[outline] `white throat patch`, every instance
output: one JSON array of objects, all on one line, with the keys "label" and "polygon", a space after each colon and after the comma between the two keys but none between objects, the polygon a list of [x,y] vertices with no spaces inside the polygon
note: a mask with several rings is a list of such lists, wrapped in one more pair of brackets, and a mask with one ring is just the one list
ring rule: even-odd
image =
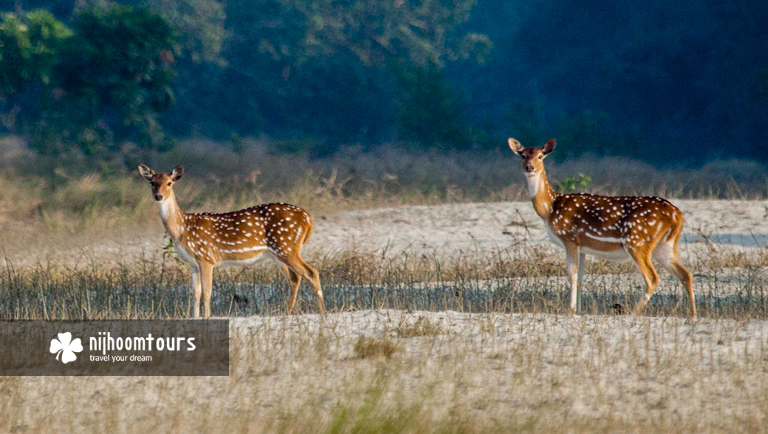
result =
[{"label": "white throat patch", "polygon": [[167,220],[173,210],[174,206],[173,207],[173,202],[170,197],[166,197],[161,201],[157,202],[160,211],[161,217],[163,221]]},{"label": "white throat patch", "polygon": [[539,190],[541,182],[541,171],[532,176],[526,175],[526,179],[528,183],[528,188],[529,194],[531,198],[535,197]]}]

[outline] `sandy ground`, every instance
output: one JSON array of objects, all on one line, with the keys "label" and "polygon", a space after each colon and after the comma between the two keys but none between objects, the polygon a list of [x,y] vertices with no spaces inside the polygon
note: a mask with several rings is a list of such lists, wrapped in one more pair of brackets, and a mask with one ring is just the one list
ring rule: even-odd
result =
[{"label": "sandy ground", "polygon": [[[292,432],[328,432],[348,409],[352,411],[353,426],[393,417],[412,430],[421,426],[471,432],[494,428],[572,432],[619,431],[650,432],[763,431],[768,416],[768,321],[698,320],[620,316],[585,316],[567,317],[543,314],[469,314],[453,312],[410,312],[383,310],[330,314],[322,324],[316,315],[237,318],[231,320],[232,356],[230,378],[113,377],[109,378],[26,378],[0,381],[3,391],[0,430],[34,431],[49,425],[66,432],[120,426],[130,432],[150,429],[154,431],[214,430],[259,432],[283,429]],[[354,348],[361,336],[392,342],[397,350],[391,357],[362,357]],[[430,326],[428,333],[412,333],[415,322],[426,321]]]},{"label": "sandy ground", "polygon": [[[232,366],[229,378],[0,378],[0,431],[32,432],[53,427],[60,431],[105,430],[118,426],[127,431],[326,431],[341,423],[344,433],[354,429],[338,421],[349,410],[366,421],[388,418],[422,426],[446,430],[464,426],[469,433],[492,428],[568,432],[625,431],[764,431],[768,418],[768,322],[608,315],[562,316],[546,314],[478,314],[381,310],[329,314],[322,325],[315,315],[232,318]],[[513,246],[520,238],[549,247],[541,221],[534,215],[530,202],[401,207],[315,215],[316,226],[308,251],[358,250],[396,253],[405,249],[449,256],[459,251],[488,252]],[[767,201],[672,201],[686,213],[687,225],[681,252],[683,260],[696,249],[764,249],[768,235]],[[39,259],[57,262],[118,259],[129,260],[162,252],[162,228],[159,219],[139,235],[132,229],[107,238],[72,240],[68,246],[44,246],[32,255],[6,250],[16,264]],[[394,342],[398,351],[391,357],[360,357],[353,348],[361,335]],[[413,336],[405,333],[421,316],[432,326],[430,333]],[[372,401],[373,414],[360,413]]]},{"label": "sandy ground", "polygon": [[[523,239],[557,250],[547,239],[543,223],[535,214],[530,202],[507,202],[503,203],[474,203],[431,206],[411,206],[332,213],[314,214],[315,227],[312,237],[305,248],[308,252],[352,250],[370,252],[386,250],[390,255],[406,249],[417,252],[424,251],[450,257],[460,252],[491,252],[496,249],[504,249]],[[34,243],[33,253],[24,243],[15,242],[10,246],[0,238],[7,258],[17,265],[29,264],[38,261],[58,263],[86,262],[91,260],[120,262],[137,260],[142,254],[156,255],[162,252],[164,231],[158,214],[158,219],[146,227],[117,229],[101,234],[65,237],[65,241],[57,241],[53,236],[50,243]],[[685,213],[686,223],[680,254],[685,258],[692,248],[704,247],[707,241],[728,249],[763,248],[768,242],[768,201],[734,201],[672,200]]]}]

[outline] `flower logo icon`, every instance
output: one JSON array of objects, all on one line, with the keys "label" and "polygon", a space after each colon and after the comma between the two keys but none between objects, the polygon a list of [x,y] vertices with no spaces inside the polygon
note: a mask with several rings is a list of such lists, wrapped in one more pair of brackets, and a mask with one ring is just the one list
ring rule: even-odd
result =
[{"label": "flower logo icon", "polygon": [[79,352],[83,351],[83,347],[80,338],[73,340],[72,339],[71,333],[67,332],[58,334],[58,339],[52,339],[50,347],[50,353],[56,353],[56,360],[59,360],[59,355],[61,355],[61,361],[65,364],[76,360],[75,352]]}]

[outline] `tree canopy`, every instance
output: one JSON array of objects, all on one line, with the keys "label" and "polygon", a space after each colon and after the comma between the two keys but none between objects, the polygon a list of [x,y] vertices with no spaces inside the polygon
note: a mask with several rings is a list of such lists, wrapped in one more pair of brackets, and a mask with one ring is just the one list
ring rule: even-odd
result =
[{"label": "tree canopy", "polygon": [[728,2],[709,0],[694,4],[595,0],[585,3],[483,0],[264,0],[33,0],[0,2],[4,14],[0,26],[0,117],[4,131],[29,135],[32,147],[46,156],[75,152],[103,160],[170,149],[176,138],[202,136],[217,140],[255,135],[306,144],[300,148],[321,156],[345,144],[372,146],[394,142],[405,146],[447,149],[498,148],[512,134],[531,146],[558,136],[564,156],[587,152],[638,157],[650,161],[698,161],[719,156],[739,155],[768,160],[768,148],[761,144],[768,125],[768,39],[760,24],[768,19],[768,6],[755,0]]}]

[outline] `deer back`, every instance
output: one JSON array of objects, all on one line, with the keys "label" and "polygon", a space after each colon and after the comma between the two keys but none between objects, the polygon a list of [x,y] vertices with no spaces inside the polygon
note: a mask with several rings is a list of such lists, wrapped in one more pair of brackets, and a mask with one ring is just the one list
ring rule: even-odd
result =
[{"label": "deer back", "polygon": [[625,196],[611,197],[586,194],[564,194],[558,196],[553,203],[548,222],[549,230],[563,240],[598,250],[613,250],[623,245],[629,247],[640,247],[662,235],[670,233],[677,224],[682,222],[682,212],[668,201],[657,197],[643,196]]},{"label": "deer back", "polygon": [[227,213],[209,213],[185,214],[184,219],[185,230],[181,240],[187,251],[197,259],[213,263],[224,261],[239,261],[246,260],[267,251],[277,256],[284,257],[298,251],[311,232],[313,223],[311,216],[305,210],[293,205],[282,203],[272,203]]}]

